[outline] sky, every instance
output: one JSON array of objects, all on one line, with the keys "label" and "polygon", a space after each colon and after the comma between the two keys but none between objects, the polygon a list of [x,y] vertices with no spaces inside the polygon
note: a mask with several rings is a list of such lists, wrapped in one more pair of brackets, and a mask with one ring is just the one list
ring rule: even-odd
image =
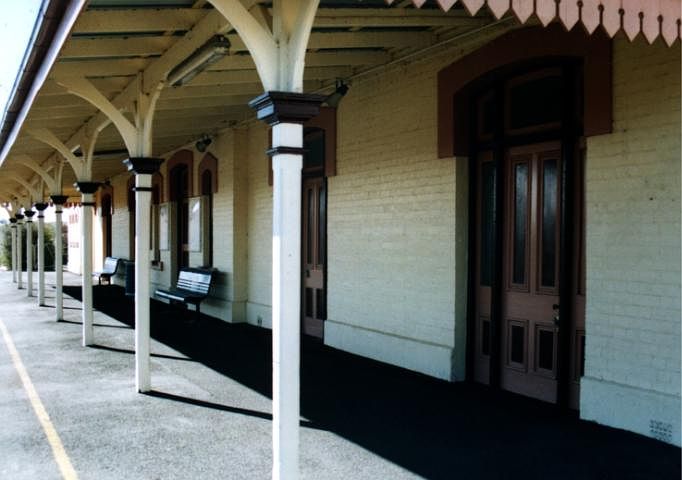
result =
[{"label": "sky", "polygon": [[[35,22],[43,0],[0,0],[0,44],[2,48],[0,52],[0,106],[2,110],[2,117],[4,118],[5,111],[17,74],[22,63],[25,51],[31,38]],[[0,209],[0,219],[7,219],[7,214],[4,209]]]},{"label": "sky", "polygon": [[42,0],[0,0],[0,45],[2,45],[2,52],[0,52],[0,105],[3,109],[3,115],[15,80],[31,35]]}]

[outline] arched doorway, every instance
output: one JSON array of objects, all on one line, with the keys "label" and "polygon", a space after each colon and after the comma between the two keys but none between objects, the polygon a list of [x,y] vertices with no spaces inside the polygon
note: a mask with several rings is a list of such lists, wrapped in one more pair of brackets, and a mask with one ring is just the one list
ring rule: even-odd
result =
[{"label": "arched doorway", "polygon": [[213,213],[214,195],[217,191],[217,158],[208,152],[201,161],[198,168],[200,183],[200,192],[205,201],[205,206],[206,210],[204,218],[205,231],[204,232],[205,238],[203,243],[204,257],[204,266],[208,267],[212,267],[214,262],[214,257],[213,253],[214,245]]},{"label": "arched doorway", "polygon": [[188,150],[179,150],[168,161],[168,186],[169,199],[173,204],[174,216],[172,220],[173,224],[171,252],[172,258],[171,274],[172,278],[177,278],[177,273],[180,268],[189,267],[189,200],[192,195],[193,175],[193,153]]},{"label": "arched doorway", "polygon": [[469,161],[469,271],[467,312],[467,377],[476,381],[578,409],[580,382],[584,367],[585,318],[583,186],[584,138],[612,131],[611,41],[603,35],[588,36],[576,29],[568,33],[558,27],[520,29],[504,35],[438,72],[438,152],[440,157],[460,156],[456,161]]},{"label": "arched doorway", "polygon": [[324,322],[327,317],[327,291],[326,287],[327,241],[327,180],[325,174],[325,129],[307,126],[304,130],[304,147],[306,151],[303,158],[302,203],[302,309],[302,333],[320,338],[324,337]]},{"label": "arched doorway", "polygon": [[189,190],[189,167],[185,164],[179,164],[170,171],[171,199],[175,203],[176,209],[175,227],[176,235],[175,252],[176,250],[176,264],[178,268],[189,267],[189,212],[188,208]]},{"label": "arched doorway", "polygon": [[102,252],[104,257],[112,257],[112,213],[113,209],[112,196],[109,192],[102,194],[100,206],[101,212],[102,240]]},{"label": "arched doorway", "polygon": [[579,382],[583,367],[584,323],[584,291],[580,267],[584,253],[582,246],[582,158],[580,144],[582,133],[581,64],[572,58],[520,64],[493,72],[479,79],[470,92],[470,162],[473,222],[470,234],[473,312],[471,354],[473,378],[477,381],[554,403],[563,401],[577,409]]}]

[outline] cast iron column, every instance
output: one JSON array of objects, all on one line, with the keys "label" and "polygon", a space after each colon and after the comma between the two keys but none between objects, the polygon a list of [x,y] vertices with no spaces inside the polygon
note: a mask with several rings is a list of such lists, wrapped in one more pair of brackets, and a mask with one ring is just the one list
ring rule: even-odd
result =
[{"label": "cast iron column", "polygon": [[37,252],[38,270],[38,302],[39,306],[45,306],[45,261],[44,228],[44,210],[49,206],[45,203],[36,203],[34,206],[38,213],[38,248]]},{"label": "cast iron column", "polygon": [[17,260],[18,272],[17,270],[18,278],[18,289],[23,289],[23,267],[22,234],[22,220],[24,217],[24,215],[17,213],[15,217],[17,221]]},{"label": "cast iron column", "polygon": [[157,172],[163,159],[138,157],[128,159],[124,161],[129,171],[134,172],[136,180],[135,187],[135,309],[135,346],[136,388],[138,392],[146,392],[151,390],[150,359],[150,231],[150,217],[152,186],[152,175]]},{"label": "cast iron column", "polygon": [[92,219],[94,203],[94,195],[99,186],[99,183],[91,182],[78,182],[74,185],[82,195],[81,238],[82,295],[83,310],[82,311],[82,342],[83,346],[88,346],[94,344],[93,311],[92,272]]},{"label": "cast iron column", "polygon": [[62,208],[69,197],[61,195],[52,195],[51,199],[55,207],[55,234],[54,238],[55,254],[55,302],[56,320],[59,321],[63,319],[63,284],[62,231]]},{"label": "cast iron column", "polygon": [[283,472],[297,476],[299,459],[300,379],[300,324],[301,272],[301,204],[303,141],[303,123],[317,115],[324,96],[287,92],[266,92],[250,102],[250,106],[257,111],[257,117],[272,127],[272,146],[267,153],[272,156],[273,178],[272,295],[273,367],[273,479]]},{"label": "cast iron column", "polygon": [[10,218],[11,226],[11,260],[13,276],[13,283],[17,283],[17,253],[16,236],[17,222],[16,218],[12,217]]},{"label": "cast iron column", "polygon": [[25,222],[26,226],[26,241],[27,273],[27,296],[32,298],[33,294],[33,250],[32,227],[32,218],[35,213],[32,209],[25,209],[24,212],[26,218]]}]

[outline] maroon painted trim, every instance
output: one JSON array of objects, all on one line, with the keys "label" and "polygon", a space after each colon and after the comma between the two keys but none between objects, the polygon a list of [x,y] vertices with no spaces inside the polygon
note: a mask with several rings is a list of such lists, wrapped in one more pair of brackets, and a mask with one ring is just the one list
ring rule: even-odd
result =
[{"label": "maroon painted trim", "polygon": [[582,59],[584,80],[584,136],[591,136],[612,133],[612,42],[601,30],[589,36],[579,28],[567,33],[561,26],[555,25],[546,28],[532,27],[510,32],[490,42],[481,48],[446,67],[438,73],[438,157],[442,158],[469,154],[469,134],[468,93],[465,88],[482,76],[499,68],[526,61],[543,58],[547,59],[572,57]]},{"label": "maroon painted trim", "polygon": [[312,127],[324,130],[325,140],[325,177],[336,176],[337,128],[337,112],[336,108],[330,107],[321,107],[318,115],[314,117],[304,124],[305,127]]}]

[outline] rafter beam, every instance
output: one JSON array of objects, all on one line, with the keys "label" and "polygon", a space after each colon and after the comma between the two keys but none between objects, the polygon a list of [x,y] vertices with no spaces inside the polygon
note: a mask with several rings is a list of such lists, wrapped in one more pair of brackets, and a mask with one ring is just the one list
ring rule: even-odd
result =
[{"label": "rafter beam", "polygon": [[[211,11],[197,23],[190,32],[171,46],[161,57],[154,59],[142,74],[142,85],[147,88],[152,88],[165,78],[167,74],[178,62],[187,57],[210,39],[213,35],[226,32],[230,27],[224,18],[217,11]],[[67,141],[68,146],[74,147],[78,146],[83,135],[89,131],[100,130],[108,125],[110,121],[105,115],[99,113],[90,118],[86,124]],[[128,85],[110,102],[118,108],[123,108],[135,101],[139,91],[139,86],[135,80],[124,77],[122,81]],[[104,93],[103,89],[93,81],[94,85]]]},{"label": "rafter beam", "polygon": [[[219,85],[228,84],[251,83],[259,81],[259,76],[256,70],[233,70],[235,71],[208,72],[204,72],[191,81],[190,85],[196,86],[205,85]],[[303,73],[304,80],[331,79],[350,76],[352,73],[352,68],[348,67],[341,66],[337,67],[320,67],[306,68]]]},{"label": "rafter beam", "polygon": [[92,77],[133,76],[144,70],[149,64],[152,59],[138,58],[131,58],[129,59],[101,60],[92,60],[62,61],[57,63],[53,68],[51,72],[51,77],[61,77],[69,75],[76,76]]},{"label": "rafter beam", "polygon": [[145,37],[113,38],[72,38],[64,47],[61,52],[60,59],[83,58],[112,57],[128,57],[160,55],[170,47],[178,39],[168,36],[155,36]]},{"label": "rafter beam", "polygon": [[[161,9],[134,8],[130,9],[105,9],[87,10],[81,14],[73,30],[77,35],[181,31],[190,29],[202,16],[206,15],[206,10],[191,8],[167,8]],[[440,10],[431,10],[388,8],[365,8],[359,9],[337,8],[319,8],[313,24],[313,28],[370,27],[387,27],[446,26],[459,26],[464,21],[473,19],[467,11],[456,10],[445,13]],[[257,21],[271,29],[272,8],[268,9],[260,5],[256,5],[250,11]]]},{"label": "rafter beam", "polygon": [[190,98],[182,98],[159,100],[157,107],[158,113],[176,110],[190,109],[199,110],[196,114],[200,116],[206,109],[215,108],[220,108],[232,106],[242,106],[246,107],[249,101],[253,99],[253,95],[245,94],[240,95],[233,95],[216,97]]},{"label": "rafter beam", "polygon": [[87,10],[80,15],[73,29],[74,33],[79,34],[95,33],[99,34],[106,33],[117,33],[124,32],[128,33],[147,32],[177,31],[188,30],[202,17],[207,14],[205,9],[181,8],[148,9],[105,9]]}]

